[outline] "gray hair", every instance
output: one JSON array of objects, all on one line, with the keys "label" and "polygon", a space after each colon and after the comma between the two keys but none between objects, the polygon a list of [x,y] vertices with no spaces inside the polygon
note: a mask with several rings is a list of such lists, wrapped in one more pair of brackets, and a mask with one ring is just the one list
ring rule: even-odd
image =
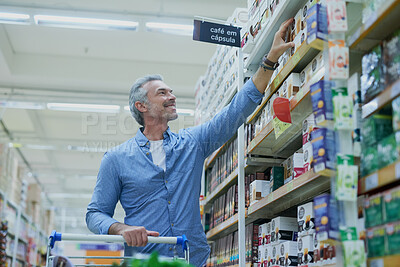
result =
[{"label": "gray hair", "polygon": [[157,74],[153,74],[151,75],[147,75],[141,78],[137,79],[133,85],[132,86],[130,92],[129,100],[129,104],[130,110],[132,115],[135,119],[140,125],[144,126],[144,121],[142,113],[135,106],[135,102],[138,101],[142,103],[148,104],[148,101],[147,92],[143,87],[144,84],[151,81],[158,80],[163,81],[163,77],[161,75]]}]

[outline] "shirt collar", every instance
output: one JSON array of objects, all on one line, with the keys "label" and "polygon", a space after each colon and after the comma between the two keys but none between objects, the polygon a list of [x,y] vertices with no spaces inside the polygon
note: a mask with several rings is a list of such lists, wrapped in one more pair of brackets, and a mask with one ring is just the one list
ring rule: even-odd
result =
[{"label": "shirt collar", "polygon": [[[147,145],[149,142],[148,138],[143,134],[144,127],[141,127],[137,133],[135,137],[135,138],[137,141],[138,145],[142,147]],[[166,131],[163,134],[164,139],[169,140],[172,133],[170,129],[170,127],[168,127]]]}]

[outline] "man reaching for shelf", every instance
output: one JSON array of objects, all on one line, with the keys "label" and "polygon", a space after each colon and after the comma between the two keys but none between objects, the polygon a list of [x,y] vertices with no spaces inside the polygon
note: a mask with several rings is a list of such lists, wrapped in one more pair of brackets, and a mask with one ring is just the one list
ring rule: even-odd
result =
[{"label": "man reaching for shelf", "polygon": [[[134,137],[105,153],[100,168],[92,199],[87,209],[86,220],[89,229],[96,234],[122,235],[126,239],[125,255],[129,256],[136,252],[149,253],[155,250],[168,257],[174,256],[174,249],[172,245],[164,244],[147,244],[149,236],[177,236],[185,234],[189,241],[191,263],[196,266],[204,266],[209,254],[209,247],[200,221],[199,199],[203,162],[213,152],[233,136],[239,127],[261,102],[264,91],[268,84],[279,57],[295,44],[283,42],[287,27],[291,24],[292,18],[282,24],[274,37],[273,43],[268,55],[264,57],[260,67],[252,78],[243,87],[225,108],[209,121],[201,125],[181,130],[177,133],[170,132],[168,122],[177,118],[175,103],[176,98],[168,85],[164,83],[161,75],[151,75],[138,79],[131,88],[129,102],[131,113],[138,123],[143,126]],[[112,218],[118,200],[126,212],[124,223],[119,222]],[[177,249],[178,256],[183,257],[183,253]]]}]

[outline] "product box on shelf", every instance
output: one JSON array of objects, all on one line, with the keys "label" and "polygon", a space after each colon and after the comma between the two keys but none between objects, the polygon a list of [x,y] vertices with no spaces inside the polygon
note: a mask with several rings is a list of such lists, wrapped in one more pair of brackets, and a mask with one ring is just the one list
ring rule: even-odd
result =
[{"label": "product box on shelf", "polygon": [[333,170],[335,170],[336,153],[335,144],[335,132],[326,128],[321,128],[311,132],[311,137],[312,141],[311,141],[313,149],[313,167],[315,172],[324,175],[331,175]]},{"label": "product box on shelf", "polygon": [[284,168],[280,166],[274,166],[271,168],[270,177],[270,192],[272,192],[274,191],[283,185],[284,185]]},{"label": "product box on shelf", "polygon": [[339,236],[338,227],[338,214],[336,204],[336,200],[328,194],[324,194],[314,198],[314,202],[315,225],[318,241],[329,243],[334,240],[337,240]]},{"label": "product box on shelf", "polygon": [[250,185],[250,205],[254,202],[266,196],[269,192],[269,186],[270,182],[265,180],[254,180]]},{"label": "product box on shelf", "polygon": [[385,230],[386,234],[385,239],[386,237],[387,250],[387,254],[390,255],[400,254],[400,222],[397,222],[393,223],[389,223],[385,225]]},{"label": "product box on shelf", "polygon": [[264,246],[265,245],[260,245],[259,243],[258,248],[258,258],[256,263],[258,263],[254,266],[262,266],[262,264],[265,258],[264,251],[265,253]]},{"label": "product box on shelf", "polygon": [[364,241],[360,240],[350,240],[342,242],[343,245],[344,259],[345,266],[364,267],[366,267],[366,257]]},{"label": "product box on shelf", "polygon": [[328,42],[329,50],[329,77],[332,79],[349,79],[349,48],[345,44],[345,40],[336,40]]},{"label": "product box on shelf", "polygon": [[281,88],[279,89],[280,93],[279,96],[282,97],[290,99],[296,95],[299,91],[300,87],[300,77],[298,73],[291,73],[284,81],[282,84]]},{"label": "product box on shelf", "polygon": [[264,245],[264,259],[263,266],[270,266],[269,264],[271,263],[272,253],[272,247],[269,243],[268,245]]},{"label": "product box on shelf", "polygon": [[366,220],[366,224],[365,224],[367,228],[383,224],[384,220],[383,211],[382,194],[377,194],[365,198],[364,207],[364,212]]},{"label": "product box on shelf", "polygon": [[312,236],[313,241],[312,245],[314,246],[312,247],[313,253],[313,257],[314,265],[317,266],[318,266],[321,261],[322,261],[323,257],[324,244],[318,240],[317,235],[315,232]]},{"label": "product box on shelf", "polygon": [[389,222],[400,221],[400,186],[391,189],[383,192],[383,205],[385,218],[385,222]]},{"label": "product box on shelf", "polygon": [[304,266],[304,267],[308,266],[313,263],[314,263],[314,244],[313,235],[305,235],[307,236],[298,237],[297,244],[298,265],[299,266]]},{"label": "product box on shelf", "polygon": [[314,114],[312,113],[303,121],[302,126],[302,134],[303,146],[311,141],[311,137],[310,133],[314,130],[318,128],[316,125],[315,118]]},{"label": "product box on shelf", "polygon": [[377,146],[375,145],[370,145],[370,147],[365,147],[362,149],[361,160],[361,174],[363,177],[374,172],[378,170],[378,164],[379,160],[378,159],[378,155]]},{"label": "product box on shelf", "polygon": [[313,65],[309,64],[300,72],[300,84],[301,88],[304,88],[306,84],[307,85],[308,85],[312,77],[312,66]]},{"label": "product box on shelf", "polygon": [[367,229],[367,237],[368,253],[368,257],[378,257],[383,256],[386,254],[386,250],[385,241],[386,230],[384,224],[379,226]]},{"label": "product box on shelf", "polygon": [[297,239],[297,228],[298,230],[297,222],[297,218],[278,216],[280,217],[273,218],[271,221],[271,244],[278,244],[284,241],[296,241]]},{"label": "product box on shelf", "polygon": [[305,172],[310,171],[313,167],[312,161],[313,159],[313,148],[311,142],[309,142],[303,145],[303,167]]},{"label": "product box on shelf", "polygon": [[316,4],[310,8],[308,15],[307,22],[307,42],[310,46],[320,50],[324,49],[323,48],[323,43],[327,38],[328,31],[327,18],[327,12],[325,7],[319,4]]},{"label": "product box on shelf", "polygon": [[383,69],[384,77],[383,77],[386,85],[390,85],[394,82],[398,80],[400,77],[400,30],[397,30],[389,40],[383,42],[383,64],[384,68]]},{"label": "product box on shelf", "polygon": [[270,244],[270,226],[271,228],[270,222],[262,224],[259,227],[259,244],[265,245]]},{"label": "product box on shelf", "polygon": [[332,123],[333,119],[333,109],[332,94],[331,83],[325,80],[321,80],[310,86],[311,96],[313,111],[317,125],[322,126],[326,126]]},{"label": "product box on shelf", "polygon": [[378,168],[382,168],[395,162],[399,159],[399,155],[397,151],[396,139],[394,134],[392,134],[379,141],[378,144]]},{"label": "product box on shelf", "polygon": [[296,152],[286,160],[283,163],[283,165],[285,173],[284,175],[285,179],[285,184],[293,179],[297,178],[305,172],[304,168],[303,159],[303,153]]},{"label": "product box on shelf", "polygon": [[336,87],[332,89],[332,98],[334,114],[334,121],[335,125],[334,126],[336,130],[353,130],[353,103],[352,96],[348,94],[348,89],[345,87]]},{"label": "product box on shelf", "polygon": [[375,144],[381,140],[385,137],[393,133],[392,120],[392,116],[388,115],[375,114],[363,120],[362,127],[362,144],[365,146],[369,146]]},{"label": "product box on shelf", "polygon": [[346,6],[346,2],[342,0],[327,0],[326,3],[327,7],[328,29],[329,33],[338,32],[346,32],[347,30],[347,17]]},{"label": "product box on shelf", "polygon": [[364,55],[362,59],[362,75],[360,81],[361,90],[363,102],[366,103],[370,101],[374,97],[384,89],[382,78],[382,50],[380,45],[377,45],[372,51]]},{"label": "product box on shelf", "polygon": [[349,155],[337,154],[337,165],[336,186],[336,190],[335,195],[338,200],[347,201],[357,201],[358,177],[358,166],[354,164],[354,155]]},{"label": "product box on shelf", "polygon": [[286,241],[279,244],[279,266],[296,266],[298,265],[297,248],[297,242],[293,241]]},{"label": "product box on shelf", "polygon": [[279,252],[280,248],[279,244],[277,245],[271,245],[271,249],[272,251],[271,255],[270,266],[279,266]]},{"label": "product box on shelf", "polygon": [[313,234],[315,231],[315,225],[314,223],[315,219],[313,206],[313,202],[308,202],[307,204],[301,205],[297,207],[297,212],[298,232],[298,236],[302,236],[309,235]]}]

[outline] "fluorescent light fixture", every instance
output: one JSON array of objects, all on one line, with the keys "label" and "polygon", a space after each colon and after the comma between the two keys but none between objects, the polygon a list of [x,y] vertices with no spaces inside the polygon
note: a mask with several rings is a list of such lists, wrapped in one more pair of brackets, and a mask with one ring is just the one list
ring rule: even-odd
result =
[{"label": "fluorescent light fixture", "polygon": [[100,30],[108,29],[131,30],[136,30],[138,26],[139,22],[121,20],[101,19],[92,18],[76,17],[63,16],[43,15],[35,15],[34,18],[35,23],[39,25],[54,26],[72,28],[97,29],[102,29]]},{"label": "fluorescent light fixture", "polygon": [[118,113],[120,109],[120,105],[110,105],[88,104],[66,103],[47,103],[47,108],[51,110],[66,111],[88,112],[112,113]]},{"label": "fluorescent light fixture", "polygon": [[184,35],[191,36],[193,33],[193,25],[177,24],[164,23],[152,22],[148,22],[145,24],[147,30],[150,31],[162,32],[171,34]]},{"label": "fluorescent light fixture", "polygon": [[0,107],[10,108],[19,109],[32,109],[36,110],[45,109],[45,108],[44,104],[32,102],[13,101],[0,101]]},{"label": "fluorescent light fixture", "polygon": [[54,150],[56,149],[55,146],[49,145],[41,145],[31,144],[28,144],[24,145],[24,148],[39,150]]},{"label": "fluorescent light fixture", "polygon": [[29,24],[30,20],[30,16],[27,14],[16,13],[0,12],[0,23],[22,24]]}]

